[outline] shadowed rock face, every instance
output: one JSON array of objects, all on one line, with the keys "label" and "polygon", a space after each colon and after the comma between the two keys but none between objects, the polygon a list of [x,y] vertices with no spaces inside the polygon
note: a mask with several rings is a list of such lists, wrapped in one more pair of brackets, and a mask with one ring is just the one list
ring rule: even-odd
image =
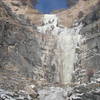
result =
[{"label": "shadowed rock face", "polygon": [[34,8],[38,2],[38,0],[31,0],[33,5]]},{"label": "shadowed rock face", "polygon": [[69,7],[71,7],[75,5],[75,3],[76,5],[79,0],[67,0],[68,6]]},{"label": "shadowed rock face", "polygon": [[2,1],[5,2],[9,4],[11,4],[17,6],[28,6],[32,7],[32,1],[34,5],[35,3],[36,5],[36,0],[6,0]]},{"label": "shadowed rock face", "polygon": [[[25,28],[26,27],[20,26],[18,23],[18,26],[15,24],[11,22],[11,21],[10,19],[8,23],[6,20],[2,20],[1,22],[0,20],[1,25],[1,27],[0,25],[2,32],[1,30],[0,43],[1,47],[0,50],[2,55],[1,56],[1,66],[4,66],[7,62],[13,66],[19,67],[18,68],[21,72],[21,69],[24,73],[28,73],[24,71],[26,71],[30,70],[29,73],[33,72],[32,71],[32,66],[39,66],[41,63],[40,58],[38,60],[38,55],[39,53],[39,58],[40,56],[40,51],[38,51],[40,47],[39,48],[38,40],[37,42],[36,38],[31,38],[34,36],[30,30]],[[4,63],[7,59],[7,61],[4,65]],[[37,60],[38,62],[36,65]],[[37,58],[34,58],[35,56]],[[20,55],[19,53],[20,51]],[[22,68],[21,66],[22,66],[23,66]],[[25,65],[26,66],[27,66],[26,68]],[[28,69],[28,67],[28,65],[29,67]],[[25,68],[23,68],[23,67],[25,67]],[[37,49],[34,49],[35,48]],[[33,56],[34,54],[34,57]]]}]

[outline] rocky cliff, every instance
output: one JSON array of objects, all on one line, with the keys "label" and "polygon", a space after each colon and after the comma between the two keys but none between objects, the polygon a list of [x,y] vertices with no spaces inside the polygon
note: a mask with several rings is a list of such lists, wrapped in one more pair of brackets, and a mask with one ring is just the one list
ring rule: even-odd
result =
[{"label": "rocky cliff", "polygon": [[0,3],[0,89],[0,99],[9,100],[19,100],[17,99],[26,100],[24,99],[33,100],[37,99],[42,100],[100,100],[100,71],[99,63],[100,43],[99,39],[100,29],[100,1],[98,0],[93,1],[89,0],[83,1],[85,0],[80,0],[78,4],[74,6],[70,9],[52,14],[40,14],[37,10],[33,9],[31,4],[28,0],[25,2],[21,0],[1,0]]},{"label": "rocky cliff", "polygon": [[[93,11],[87,15],[84,19],[82,19],[83,24],[84,22],[84,26],[80,32],[80,34],[82,34],[83,39],[84,37],[84,41],[81,45],[80,48],[81,49],[77,51],[79,54],[79,60],[77,64],[76,65],[78,69],[77,71],[80,70],[79,72],[80,76],[79,74],[80,79],[78,80],[84,81],[82,82],[86,81],[86,76],[88,80],[89,79],[88,81],[90,81],[89,77],[90,77],[94,78],[90,80],[94,81],[98,80],[99,76],[100,75],[96,73],[98,73],[100,69],[99,64],[99,45],[100,41],[99,41],[100,25],[100,13],[99,15],[100,11],[99,12],[100,8],[99,4],[95,7],[94,7]],[[85,79],[83,78],[84,76],[85,78]]]}]

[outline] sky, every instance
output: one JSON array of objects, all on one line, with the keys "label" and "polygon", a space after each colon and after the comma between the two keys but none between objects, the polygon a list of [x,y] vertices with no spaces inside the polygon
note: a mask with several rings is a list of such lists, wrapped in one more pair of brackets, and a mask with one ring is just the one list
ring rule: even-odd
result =
[{"label": "sky", "polygon": [[38,0],[38,4],[36,6],[36,10],[37,8],[40,12],[45,13],[49,13],[53,10],[64,9],[62,8],[67,8],[67,2],[66,1],[68,0]]}]

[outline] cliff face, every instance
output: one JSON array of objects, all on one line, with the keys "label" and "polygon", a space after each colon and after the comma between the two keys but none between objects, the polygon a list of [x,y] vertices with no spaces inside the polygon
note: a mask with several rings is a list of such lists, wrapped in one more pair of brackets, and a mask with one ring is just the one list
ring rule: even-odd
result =
[{"label": "cliff face", "polygon": [[[76,78],[79,78],[79,81],[85,82],[87,81],[86,78],[86,76],[88,80],[90,76],[92,79],[90,80],[94,81],[98,80],[99,76],[99,69],[100,71],[99,62],[100,57],[99,59],[100,46],[99,48],[100,43],[99,39],[100,29],[100,4],[97,5],[95,6],[97,7],[94,7],[93,11],[87,15],[84,19],[82,19],[83,24],[84,22],[84,26],[80,32],[81,35],[82,33],[82,37],[85,39],[83,43],[81,44],[80,49],[78,52],[79,54],[79,60],[77,64],[76,65],[76,70],[78,67],[79,72],[79,76]],[[90,81],[89,79],[88,81]],[[79,77],[80,76],[82,77]]]},{"label": "cliff face", "polygon": [[[49,97],[52,100],[66,100],[66,98],[70,100],[77,100],[75,96],[80,100],[100,100],[100,95],[98,91],[97,92],[98,87],[96,85],[100,83],[100,68],[99,66],[100,40],[99,36],[100,32],[100,5],[99,0],[97,0],[90,2],[91,0],[84,1],[82,0],[75,6],[68,10],[60,12],[55,14],[45,15],[39,14],[39,12],[31,8],[31,5],[29,1],[25,2],[21,0],[1,0],[0,3],[0,68],[0,88],[7,90],[14,91],[24,90],[28,92],[34,100],[37,98],[37,91],[33,91],[33,85],[31,84],[36,84],[37,86],[46,85],[50,85],[52,84],[61,87],[73,86],[74,84],[74,88],[68,89],[68,91],[61,88],[51,88],[47,89],[39,90],[40,100],[48,100]],[[0,89],[0,98],[3,98],[2,93],[9,97],[9,95],[4,91]],[[96,87],[92,88],[92,84]],[[91,84],[82,84],[85,83],[89,83]],[[28,100],[32,100],[32,99],[27,98]],[[90,82],[95,82],[93,84]],[[20,92],[19,96],[20,98]]]}]

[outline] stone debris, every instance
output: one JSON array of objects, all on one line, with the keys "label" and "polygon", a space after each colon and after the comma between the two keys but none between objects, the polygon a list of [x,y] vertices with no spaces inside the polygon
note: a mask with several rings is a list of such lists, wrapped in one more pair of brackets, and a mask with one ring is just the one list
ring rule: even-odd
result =
[{"label": "stone debris", "polygon": [[9,92],[2,89],[0,89],[0,100],[33,100],[31,96],[24,91],[20,90],[22,91],[16,92]]}]

